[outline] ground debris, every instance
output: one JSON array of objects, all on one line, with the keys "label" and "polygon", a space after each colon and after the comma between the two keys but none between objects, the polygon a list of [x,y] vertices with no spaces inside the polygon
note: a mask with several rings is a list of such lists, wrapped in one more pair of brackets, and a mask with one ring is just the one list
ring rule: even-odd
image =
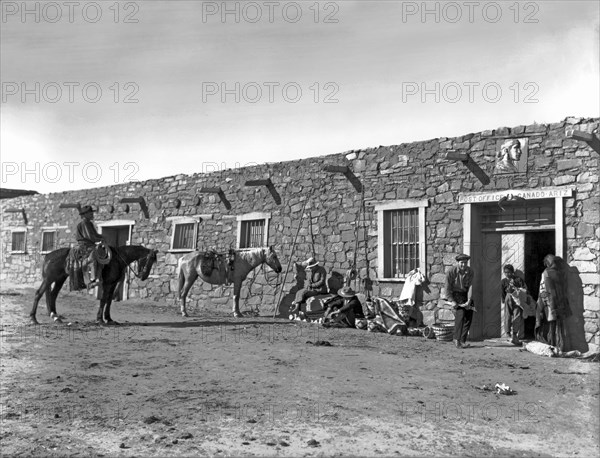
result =
[{"label": "ground debris", "polygon": [[320,447],[320,443],[316,440],[314,439],[312,439],[308,441],[307,444],[309,447]]}]

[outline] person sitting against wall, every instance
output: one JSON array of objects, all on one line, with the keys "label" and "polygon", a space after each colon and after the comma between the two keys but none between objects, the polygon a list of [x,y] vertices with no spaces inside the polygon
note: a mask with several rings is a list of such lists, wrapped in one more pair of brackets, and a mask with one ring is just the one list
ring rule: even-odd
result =
[{"label": "person sitting against wall", "polygon": [[327,294],[327,285],[326,283],[327,273],[324,267],[321,266],[312,256],[303,263],[307,276],[307,287],[298,290],[296,294],[295,299],[292,303],[293,308],[291,312],[292,314],[296,314],[301,310],[301,305],[305,303],[308,298],[322,294]]},{"label": "person sitting against wall", "polygon": [[362,305],[355,292],[351,287],[345,286],[338,291],[338,296],[326,302],[325,316],[323,322],[323,326],[328,327],[341,327],[356,328],[356,319],[365,319]]}]

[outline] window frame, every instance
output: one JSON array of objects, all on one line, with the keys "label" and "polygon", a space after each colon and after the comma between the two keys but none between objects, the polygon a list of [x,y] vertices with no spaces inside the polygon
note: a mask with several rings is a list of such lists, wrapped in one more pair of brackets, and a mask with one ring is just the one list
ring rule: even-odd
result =
[{"label": "window frame", "polygon": [[[41,234],[40,245],[40,254],[46,254],[51,252],[57,249],[58,233],[58,228],[42,228]],[[54,233],[53,248],[49,250],[44,250],[44,234],[46,234],[47,233]]]},{"label": "window frame", "polygon": [[[27,252],[27,228],[14,228],[10,230],[11,234],[11,239],[10,244],[11,242],[10,253],[13,254],[26,254]],[[16,233],[23,233],[23,250],[14,250],[13,247],[13,234],[15,234]]]},{"label": "window frame", "polygon": [[268,246],[269,228],[269,222],[272,216],[271,213],[258,212],[254,212],[236,216],[237,222],[237,234],[236,249],[251,249],[255,247],[246,247],[242,248],[241,245],[242,227],[245,222],[251,221],[264,220],[263,242],[261,246]]},{"label": "window frame", "polygon": [[[189,252],[196,251],[197,247],[198,230],[199,222],[201,221],[201,217],[172,217],[166,219],[172,221],[171,230],[170,249],[167,251],[175,253],[185,253]],[[191,248],[173,248],[175,237],[176,227],[185,224],[193,224],[193,243]]]},{"label": "window frame", "polygon": [[385,277],[385,261],[386,257],[385,234],[385,226],[384,224],[386,212],[398,210],[405,210],[418,209],[418,214],[417,218],[418,224],[418,231],[419,267],[422,273],[427,277],[426,260],[426,231],[425,210],[429,205],[429,200],[425,199],[415,200],[406,199],[402,200],[398,200],[377,204],[374,208],[377,213],[377,262],[379,281],[388,282],[404,282],[407,276],[401,277]]}]

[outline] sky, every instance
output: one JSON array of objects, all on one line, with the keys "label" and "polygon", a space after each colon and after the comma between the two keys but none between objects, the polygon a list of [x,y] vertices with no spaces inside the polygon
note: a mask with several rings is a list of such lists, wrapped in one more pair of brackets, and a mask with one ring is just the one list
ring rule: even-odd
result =
[{"label": "sky", "polygon": [[185,173],[189,174],[332,154],[356,149],[461,135],[499,127],[559,121],[568,116],[596,117],[600,115],[599,1],[404,2],[400,1],[177,1],[1,1],[0,74],[2,85],[0,148],[3,188],[32,189],[45,193],[90,188]]}]

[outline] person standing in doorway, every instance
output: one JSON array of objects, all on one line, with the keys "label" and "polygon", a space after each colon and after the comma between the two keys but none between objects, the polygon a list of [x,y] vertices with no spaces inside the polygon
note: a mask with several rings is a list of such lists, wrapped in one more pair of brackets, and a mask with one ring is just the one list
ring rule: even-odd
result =
[{"label": "person standing in doorway", "polygon": [[508,335],[512,337],[511,342],[517,346],[522,346],[521,341],[524,337],[524,329],[523,310],[520,303],[519,292],[519,288],[525,288],[525,283],[520,277],[516,276],[514,267],[510,264],[506,264],[503,269],[505,277],[501,281],[501,301],[505,311],[505,330]]},{"label": "person standing in doorway", "polygon": [[455,259],[457,264],[449,269],[446,274],[445,295],[445,299],[451,303],[455,313],[455,321],[453,341],[457,348],[466,348],[470,346],[466,341],[472,320],[474,309],[472,298],[472,287],[474,275],[474,271],[467,265],[471,257],[465,254],[460,254]]},{"label": "person standing in doorway", "polygon": [[556,347],[562,352],[565,348],[565,319],[572,315],[568,300],[567,289],[567,276],[566,265],[561,257],[548,254],[544,259],[545,270],[543,272],[539,290],[538,305],[536,313],[536,327],[535,334],[536,340]]}]

